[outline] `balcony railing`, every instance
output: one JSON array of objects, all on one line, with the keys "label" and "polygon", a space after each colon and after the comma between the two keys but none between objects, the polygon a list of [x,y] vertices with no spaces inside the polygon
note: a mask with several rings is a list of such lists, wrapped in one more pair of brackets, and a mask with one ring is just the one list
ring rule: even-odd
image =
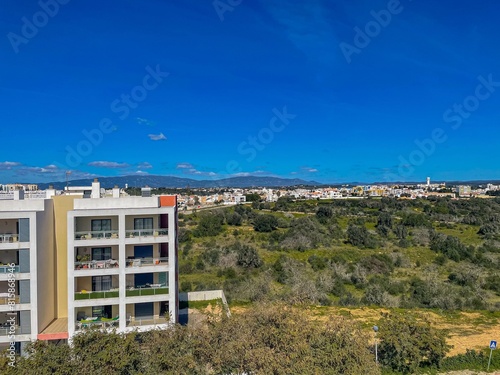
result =
[{"label": "balcony railing", "polygon": [[104,269],[115,268],[119,267],[119,265],[118,260],[110,259],[111,260],[97,261],[95,260],[91,261],[87,261],[75,262],[75,270],[88,269]]},{"label": "balcony railing", "polygon": [[11,326],[7,324],[8,325],[4,325],[0,326],[0,336],[4,336],[20,334],[20,327],[15,325],[13,326]]},{"label": "balcony railing", "polygon": [[127,327],[144,326],[151,325],[166,324],[170,323],[170,320],[164,317],[132,317],[128,319],[127,320]]},{"label": "balcony railing", "polygon": [[117,239],[119,231],[117,230],[109,230],[107,231],[85,231],[75,232],[75,240],[81,240],[102,239]]},{"label": "balcony railing", "polygon": [[169,293],[169,288],[167,287],[161,287],[160,284],[151,284],[151,286],[150,287],[146,287],[130,288],[126,290],[126,297],[146,296],[159,295],[164,295]]},{"label": "balcony railing", "polygon": [[93,329],[103,329],[117,327],[119,324],[119,317],[113,318],[99,318],[93,317],[95,318],[89,318],[81,320],[76,322],[75,326],[76,330]]},{"label": "balcony railing", "polygon": [[102,299],[105,298],[115,298],[119,297],[119,292],[118,288],[114,288],[107,291],[88,291],[75,292],[74,299],[77,300]]},{"label": "balcony railing", "polygon": [[18,234],[0,234],[0,243],[14,243],[19,242],[19,238]]},{"label": "balcony railing", "polygon": [[134,267],[157,266],[163,266],[168,265],[168,257],[160,257],[158,258],[149,258],[127,259],[126,262],[126,266],[127,268]]},{"label": "balcony railing", "polygon": [[18,265],[11,266],[9,265],[0,264],[0,274],[17,273],[21,272],[20,271],[20,266]]},{"label": "balcony railing", "polygon": [[125,232],[126,238],[145,237],[150,237],[167,236],[168,234],[168,229],[142,229],[140,230],[126,230]]},{"label": "balcony railing", "polygon": [[20,296],[18,295],[13,295],[9,293],[0,293],[0,305],[6,305],[13,302],[16,304],[19,304],[20,302]]}]

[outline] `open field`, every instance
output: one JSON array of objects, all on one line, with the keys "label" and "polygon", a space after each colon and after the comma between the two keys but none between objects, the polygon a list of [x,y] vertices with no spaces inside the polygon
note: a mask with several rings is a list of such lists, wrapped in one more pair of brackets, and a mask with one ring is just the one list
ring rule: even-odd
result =
[{"label": "open field", "polygon": [[[451,356],[462,353],[465,353],[467,349],[471,349],[482,350],[488,347],[490,340],[494,340],[500,338],[500,313],[480,312],[439,312],[422,309],[417,310],[413,309],[412,312],[417,312],[427,317],[433,326],[447,331],[449,335],[448,344],[453,346],[447,356]],[[372,327],[380,318],[382,313],[389,312],[389,309],[371,307],[349,308],[315,306],[307,309],[312,319],[321,321],[336,316],[348,317],[360,323],[367,332],[372,332]],[[232,313],[243,313],[246,309],[251,308],[251,304],[246,306],[234,306],[230,307]],[[404,313],[404,310],[396,309],[395,311]]]}]

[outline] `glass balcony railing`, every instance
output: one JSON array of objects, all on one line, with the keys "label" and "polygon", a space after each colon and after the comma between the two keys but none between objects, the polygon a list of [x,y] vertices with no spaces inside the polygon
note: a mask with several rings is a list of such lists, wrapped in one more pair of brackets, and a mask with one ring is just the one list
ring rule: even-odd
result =
[{"label": "glass balcony railing", "polygon": [[5,305],[9,304],[9,301],[12,305],[13,301],[15,304],[19,304],[20,302],[20,296],[18,295],[14,295],[10,293],[4,292],[6,293],[0,293],[0,305]]},{"label": "glass balcony railing", "polygon": [[130,288],[126,290],[126,296],[128,297],[145,296],[160,295],[164,295],[169,293],[169,288],[167,287],[163,287],[159,286],[156,284],[151,284],[151,286],[150,287],[146,287]]},{"label": "glass balcony railing", "polygon": [[19,242],[19,238],[18,234],[0,234],[0,243],[12,243]]},{"label": "glass balcony railing", "polygon": [[164,317],[130,317],[127,321],[127,326],[129,327],[142,326],[155,325],[162,324],[166,324],[170,323],[170,320]]},{"label": "glass balcony railing", "polygon": [[107,291],[88,291],[75,292],[74,299],[77,300],[100,299],[107,298],[115,298],[119,297],[119,292],[118,288],[114,288]]},{"label": "glass balcony railing", "polygon": [[119,265],[118,260],[110,259],[111,260],[95,261],[97,260],[89,261],[85,261],[75,262],[75,270],[90,269],[104,269],[115,268],[119,267]]},{"label": "glass balcony railing", "polygon": [[14,266],[3,264],[0,261],[0,274],[17,273],[21,272],[20,271],[20,266],[18,265],[14,265]]},{"label": "glass balcony railing", "polygon": [[149,258],[127,259],[126,262],[126,266],[127,268],[134,267],[157,266],[163,266],[168,265],[168,257],[160,257],[158,258]]},{"label": "glass balcony railing", "polygon": [[168,234],[168,229],[141,229],[139,230],[126,230],[125,233],[126,238],[145,237],[152,237],[167,236]]},{"label": "glass balcony railing", "polygon": [[16,335],[21,333],[21,331],[20,327],[15,325],[11,326],[7,324],[8,325],[1,325],[0,328],[0,336]]},{"label": "glass balcony railing", "polygon": [[83,231],[75,232],[75,240],[81,240],[102,239],[117,239],[119,231],[117,230],[109,230],[107,231]]}]

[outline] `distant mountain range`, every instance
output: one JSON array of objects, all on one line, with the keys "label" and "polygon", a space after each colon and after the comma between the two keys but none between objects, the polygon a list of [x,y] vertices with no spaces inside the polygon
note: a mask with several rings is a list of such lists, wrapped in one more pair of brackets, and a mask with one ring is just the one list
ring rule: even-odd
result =
[{"label": "distant mountain range", "polygon": [[[216,180],[196,180],[171,176],[149,175],[140,176],[132,175],[131,176],[113,177],[100,177],[99,180],[102,188],[111,188],[115,186],[122,188],[127,184],[130,187],[141,187],[148,186],[154,188],[160,187],[175,188],[185,188],[189,186],[191,188],[240,188],[263,187],[275,187],[306,186],[318,186],[323,184],[313,181],[307,181],[300,179],[291,179],[272,177],[242,176]],[[57,189],[63,189],[66,185],[66,181],[60,181],[48,183],[38,183],[39,189],[46,189],[49,185],[53,185]],[[69,181],[69,186],[90,186],[94,179],[82,179],[78,180],[73,180]]]}]

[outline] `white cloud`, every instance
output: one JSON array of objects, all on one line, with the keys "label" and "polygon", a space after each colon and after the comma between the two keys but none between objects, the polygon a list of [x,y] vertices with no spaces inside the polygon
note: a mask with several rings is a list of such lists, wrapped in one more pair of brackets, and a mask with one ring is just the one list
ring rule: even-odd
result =
[{"label": "white cloud", "polygon": [[180,162],[182,163],[178,163],[176,167],[178,169],[190,169],[194,168],[192,164],[185,162]]},{"label": "white cloud", "polygon": [[178,169],[182,169],[185,174],[197,175],[202,176],[208,176],[212,177],[217,175],[217,173],[209,171],[201,171],[195,168],[191,163],[185,162],[181,162],[176,165],[177,170]]},{"label": "white cloud", "polygon": [[135,172],[135,174],[142,175],[146,175],[149,173],[144,171],[139,170]]},{"label": "white cloud", "polygon": [[126,168],[130,166],[129,164],[125,163],[121,163],[109,161],[96,161],[88,163],[88,166],[103,168],[117,169],[122,168]]},{"label": "white cloud", "polygon": [[148,136],[151,140],[156,141],[166,140],[168,138],[162,133],[158,134],[148,134]]},{"label": "white cloud", "polygon": [[152,164],[151,164],[148,162],[142,162],[137,165],[137,168],[142,169],[149,169],[153,168]]},{"label": "white cloud", "polygon": [[268,176],[272,175],[272,173],[264,171],[265,170],[255,170],[257,171],[249,172],[241,172],[233,174],[229,177],[238,177],[257,176]]},{"label": "white cloud", "polygon": [[309,167],[301,167],[301,172],[311,173],[315,173],[319,171],[318,170],[317,168]]},{"label": "white cloud", "polygon": [[21,165],[21,163],[17,162],[3,161],[5,162],[0,162],[0,170],[9,170],[13,167],[16,167]]},{"label": "white cloud", "polygon": [[147,119],[138,117],[137,116],[136,120],[139,125],[145,125],[152,126],[155,124],[153,123]]}]

